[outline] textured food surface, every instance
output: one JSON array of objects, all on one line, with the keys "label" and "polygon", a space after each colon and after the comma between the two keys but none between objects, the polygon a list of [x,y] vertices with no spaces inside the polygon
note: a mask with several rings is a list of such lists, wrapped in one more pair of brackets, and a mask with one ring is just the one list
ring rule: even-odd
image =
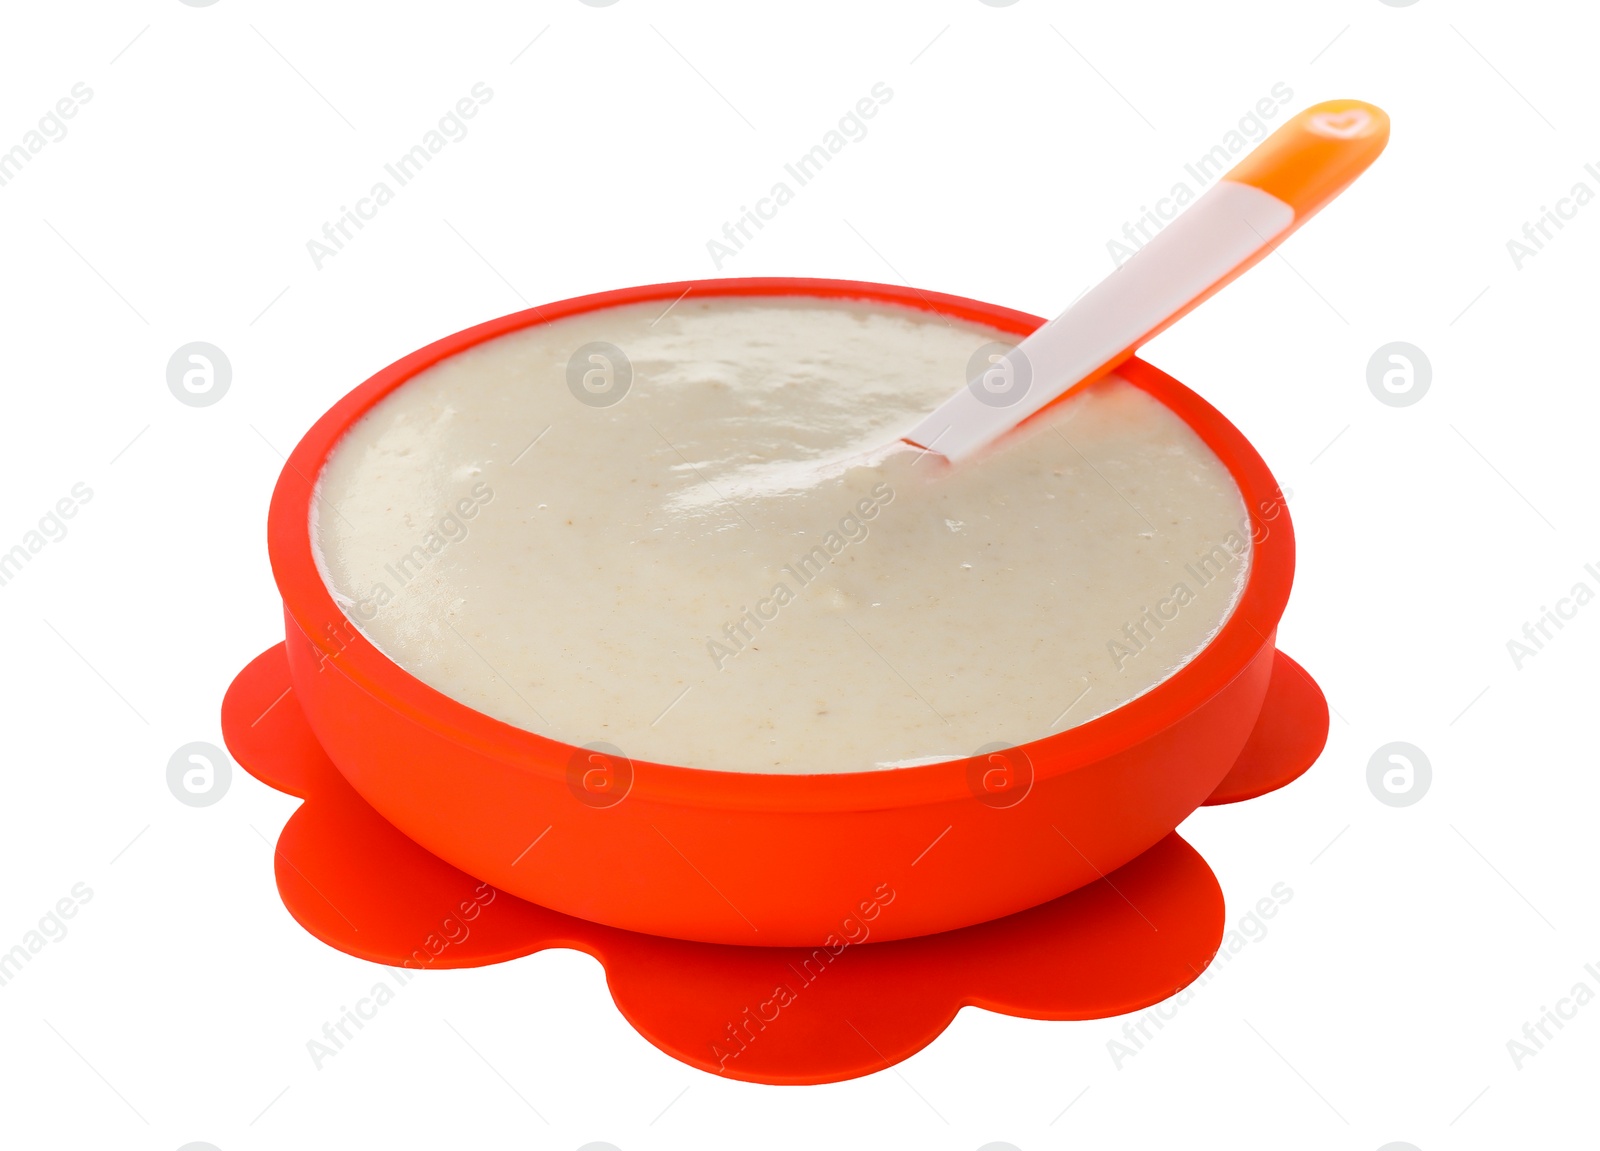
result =
[{"label": "textured food surface", "polygon": [[1250,565],[1249,530],[1241,494],[1223,464],[1179,417],[1139,388],[1112,376],[1041,415],[989,453],[957,468],[896,441],[918,418],[963,384],[979,349],[1017,338],[930,312],[881,303],[793,298],[695,300],[614,307],[533,327],[482,344],[425,370],[375,405],[338,444],[320,475],[311,525],[322,575],[346,614],[384,654],[420,680],[492,717],[571,744],[603,743],[635,760],[735,771],[797,773],[857,771],[967,757],[993,743],[1022,744],[1082,723],[1155,688],[1200,651],[1234,610]]}]

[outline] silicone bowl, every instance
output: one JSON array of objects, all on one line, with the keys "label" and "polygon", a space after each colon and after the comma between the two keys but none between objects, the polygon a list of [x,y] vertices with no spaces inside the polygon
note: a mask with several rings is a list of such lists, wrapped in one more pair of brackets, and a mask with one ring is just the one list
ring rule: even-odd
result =
[{"label": "silicone bowl", "polygon": [[[830,280],[763,278],[661,284],[579,297],[493,320],[435,342],[382,370],[339,401],[305,435],[286,462],[271,501],[267,541],[283,605],[292,689],[319,742],[356,791],[403,833],[447,862],[496,887],[557,911],[620,928],[706,942],[773,946],[824,945],[919,936],[994,919],[1056,898],[1113,871],[1160,841],[1202,803],[1247,797],[1267,787],[1215,795],[1253,733],[1276,665],[1275,631],[1290,589],[1295,545],[1283,497],[1262,460],[1234,427],[1196,394],[1143,361],[1130,361],[1118,373],[1177,412],[1226,464],[1243,494],[1255,543],[1247,584],[1232,616],[1197,657],[1155,689],[1106,715],[1009,752],[1003,765],[978,760],[830,775],[772,775],[586,759],[582,750],[491,719],[418,681],[382,654],[342,615],[316,568],[309,526],[314,481],[340,436],[378,400],[430,365],[484,341],[550,320],[612,306],[681,297],[792,295],[887,302],[986,324],[1021,337],[1044,322],[1038,317],[972,300],[896,286]],[[596,769],[612,792],[599,802],[577,782]]]}]

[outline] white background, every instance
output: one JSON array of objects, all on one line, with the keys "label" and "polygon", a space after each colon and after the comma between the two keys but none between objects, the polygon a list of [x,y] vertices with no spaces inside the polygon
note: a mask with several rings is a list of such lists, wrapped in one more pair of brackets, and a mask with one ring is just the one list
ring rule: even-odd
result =
[{"label": "white background", "polygon": [[[1600,1004],[1591,1004],[1518,1070],[1505,1044],[1600,962],[1595,882],[1594,670],[1600,607],[1588,607],[1519,671],[1505,644],[1600,560],[1592,517],[1596,205],[1517,270],[1505,244],[1600,161],[1591,11],[1584,5],[1445,3],[980,4],[520,3],[121,2],[7,5],[0,33],[0,147],[10,147],[80,80],[94,97],[0,193],[5,349],[0,545],[11,546],[80,481],[94,497],[0,594],[8,750],[0,818],[0,951],[81,881],[94,898],[0,993],[0,1144],[22,1147],[222,1148],[406,1146],[693,1148],[1172,1146],[1441,1149],[1592,1145]],[[1233,922],[1280,881],[1293,902],[1141,1052],[1118,1067],[1107,1052],[1121,1021],[1045,1024],[966,1010],[934,1045],[894,1070],[830,1087],[782,1090],[722,1081],[674,1062],[638,1037],[611,1006],[598,964],[571,951],[419,978],[337,1057],[315,1070],[305,1044],[382,973],[308,937],[279,905],[268,846],[297,802],[240,775],[216,806],[187,808],[166,789],[167,757],[190,740],[220,741],[217,706],[233,673],[282,634],[264,543],[266,505],[284,453],[324,409],[374,371],[441,334],[529,305],[615,286],[717,275],[705,243],[881,80],[893,103],[720,274],[798,274],[913,283],[1050,315],[1113,267],[1105,244],[1281,80],[1302,104],[1357,95],[1393,114],[1392,146],[1361,182],[1271,258],[1145,351],[1229,414],[1291,490],[1301,566],[1280,641],[1322,683],[1337,714],[1322,761],[1283,793],[1194,815],[1181,829],[1218,872]],[[320,272],[304,245],[480,80],[495,97],[436,161]],[[165,385],[167,357],[193,339],[224,348],[235,378],[215,407],[184,407]],[[1433,764],[1432,788],[1412,807],[1386,807],[1367,788],[1368,757],[1392,739],[1417,744]],[[1367,358],[1394,339],[1425,350],[1434,383],[1417,405],[1390,408],[1367,390]]]}]

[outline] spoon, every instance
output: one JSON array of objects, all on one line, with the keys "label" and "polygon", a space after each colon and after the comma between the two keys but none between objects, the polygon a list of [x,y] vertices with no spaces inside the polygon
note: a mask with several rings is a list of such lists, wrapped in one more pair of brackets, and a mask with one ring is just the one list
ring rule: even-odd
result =
[{"label": "spoon", "polygon": [[1335,100],[1308,107],[1282,125],[1113,272],[1062,313],[1002,355],[991,356],[989,366],[905,434],[904,441],[957,463],[970,457],[1063,394],[1107,375],[1149,340],[1264,257],[1361,174],[1382,151],[1389,137],[1389,118],[1380,108],[1356,100]]}]

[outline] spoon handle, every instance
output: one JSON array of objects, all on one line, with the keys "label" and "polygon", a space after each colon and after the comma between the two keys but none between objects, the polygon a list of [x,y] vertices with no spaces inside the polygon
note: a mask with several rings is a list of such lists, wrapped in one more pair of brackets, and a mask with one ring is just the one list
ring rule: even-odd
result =
[{"label": "spoon handle", "polygon": [[1106,278],[1065,311],[1003,355],[992,356],[990,366],[908,432],[906,441],[959,463],[1071,389],[1099,378],[1131,356],[1139,347],[1269,253],[1281,240],[1335,197],[1370,165],[1389,140],[1389,118],[1380,108],[1356,100],[1337,100],[1314,105],[1289,119]]}]

